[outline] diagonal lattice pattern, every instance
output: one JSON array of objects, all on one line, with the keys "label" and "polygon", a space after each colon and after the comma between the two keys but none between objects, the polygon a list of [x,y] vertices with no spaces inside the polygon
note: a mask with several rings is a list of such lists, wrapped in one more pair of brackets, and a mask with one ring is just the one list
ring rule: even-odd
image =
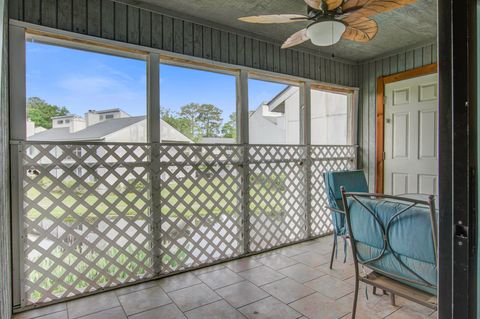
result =
[{"label": "diagonal lattice pattern", "polygon": [[170,145],[161,147],[160,153],[161,163],[160,173],[161,205],[161,240],[162,244],[161,257],[162,272],[166,273],[240,255],[243,251],[242,200],[242,171],[243,151],[241,146],[209,145]]},{"label": "diagonal lattice pattern", "polygon": [[[249,251],[259,251],[307,238],[309,216],[313,235],[321,235],[331,230],[331,224],[328,213],[323,210],[326,200],[321,173],[328,170],[342,170],[355,168],[356,147],[350,146],[305,146],[237,145],[111,144],[95,143],[54,144],[33,142],[22,145],[22,183],[20,193],[23,202],[21,216],[23,241],[22,264],[24,280],[22,305],[42,303],[114,286],[242,255],[246,246]],[[311,199],[312,214],[307,217],[307,193]]]},{"label": "diagonal lattice pattern", "polygon": [[333,230],[330,214],[325,208],[327,205],[327,195],[325,191],[325,186],[323,178],[323,173],[329,171],[333,171],[352,170],[356,168],[356,146],[310,146],[311,162],[311,226],[312,236],[316,236],[328,233]]},{"label": "diagonal lattice pattern", "polygon": [[259,251],[280,245],[300,240],[307,237],[306,220],[306,179],[305,164],[306,148],[299,146],[250,146],[249,151],[249,203],[250,225],[250,251]]},{"label": "diagonal lattice pattern", "polygon": [[24,146],[23,212],[25,304],[45,302],[134,281],[152,276],[152,245],[149,174],[149,147],[138,145],[68,145],[32,144]]}]

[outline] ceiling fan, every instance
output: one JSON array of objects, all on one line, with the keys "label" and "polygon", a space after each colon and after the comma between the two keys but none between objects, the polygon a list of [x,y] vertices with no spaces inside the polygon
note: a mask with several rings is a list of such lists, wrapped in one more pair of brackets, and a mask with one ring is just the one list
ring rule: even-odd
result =
[{"label": "ceiling fan", "polygon": [[416,2],[416,0],[304,0],[307,5],[307,15],[291,14],[283,14],[251,16],[239,18],[240,21],[251,23],[266,24],[300,22],[307,21],[311,22],[307,27],[293,34],[283,43],[282,48],[288,48],[302,43],[310,39],[313,44],[320,46],[328,46],[337,43],[341,38],[358,42],[367,42],[373,39],[377,33],[378,27],[377,22],[369,17],[380,13],[396,9]]}]

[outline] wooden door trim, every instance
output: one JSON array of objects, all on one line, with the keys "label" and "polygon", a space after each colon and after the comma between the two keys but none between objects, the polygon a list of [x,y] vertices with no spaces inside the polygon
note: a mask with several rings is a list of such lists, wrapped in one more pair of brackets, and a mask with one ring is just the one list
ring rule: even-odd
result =
[{"label": "wooden door trim", "polygon": [[377,193],[383,193],[384,189],[384,161],[383,157],[384,151],[384,103],[385,85],[396,82],[421,76],[437,73],[437,64],[433,63],[422,67],[386,76],[381,76],[377,78],[376,91],[376,178],[375,182]]}]

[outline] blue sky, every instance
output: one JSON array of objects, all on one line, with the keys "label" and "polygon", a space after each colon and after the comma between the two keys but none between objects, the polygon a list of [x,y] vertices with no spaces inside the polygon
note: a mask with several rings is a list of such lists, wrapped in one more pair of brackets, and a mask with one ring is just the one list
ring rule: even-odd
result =
[{"label": "blue sky", "polygon": [[[26,63],[27,97],[37,96],[52,104],[67,107],[71,113],[82,115],[89,109],[103,109],[119,107],[131,115],[146,115],[146,61],[113,56],[32,42],[27,42],[26,48],[27,56]],[[235,80],[233,76],[166,65],[160,65],[160,89],[161,107],[167,107],[178,112],[180,107],[191,102],[213,104],[222,109],[225,120],[236,108]],[[255,80],[249,80],[249,103],[250,109],[254,109],[263,101],[268,101],[283,89],[285,85]]]}]

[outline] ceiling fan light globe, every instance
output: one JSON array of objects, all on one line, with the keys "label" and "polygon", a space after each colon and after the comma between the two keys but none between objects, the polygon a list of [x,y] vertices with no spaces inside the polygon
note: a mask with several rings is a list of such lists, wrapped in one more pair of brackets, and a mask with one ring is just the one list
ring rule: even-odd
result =
[{"label": "ceiling fan light globe", "polygon": [[317,22],[307,27],[307,35],[310,39],[313,44],[319,46],[329,46],[334,44],[338,42],[342,36],[346,28],[344,24],[338,21],[333,20],[329,21],[323,21]]}]

